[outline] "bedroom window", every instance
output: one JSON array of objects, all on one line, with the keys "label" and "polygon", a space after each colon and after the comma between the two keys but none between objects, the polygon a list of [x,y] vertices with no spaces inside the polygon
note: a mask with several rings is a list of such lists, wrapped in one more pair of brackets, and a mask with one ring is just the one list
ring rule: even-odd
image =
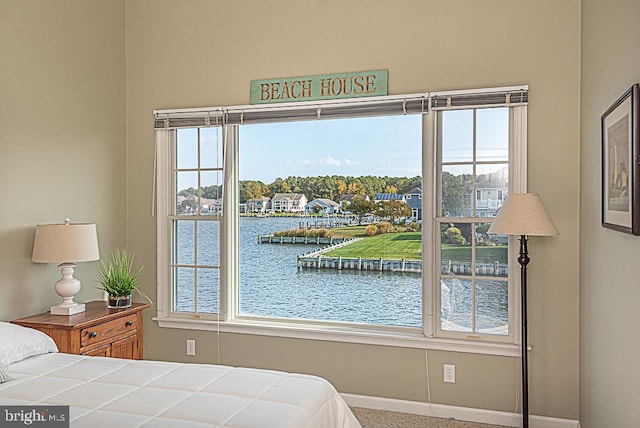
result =
[{"label": "bedroom window", "polygon": [[510,128],[509,107],[495,108],[467,109],[438,112],[437,163],[441,179],[437,181],[440,196],[436,210],[436,238],[439,260],[438,279],[441,285],[439,289],[440,319],[437,330],[440,335],[459,335],[463,337],[482,335],[509,336],[510,328],[509,246],[506,236],[487,235],[487,230],[502,204],[501,195],[509,192]]},{"label": "bedroom window", "polygon": [[172,289],[171,310],[179,313],[194,314],[215,314],[219,313],[220,279],[220,228],[221,208],[223,203],[222,186],[223,171],[222,164],[222,140],[220,127],[188,128],[177,129],[173,135],[170,152],[171,160],[170,186],[171,190],[171,211],[167,218],[171,239],[171,250],[169,267]]},{"label": "bedroom window", "polygon": [[[161,326],[193,328],[195,322],[217,321],[216,328],[282,335],[289,327],[296,338],[301,330],[326,334],[328,338],[349,341],[365,330],[413,339],[398,342],[421,347],[417,334],[428,340],[440,338],[516,343],[513,302],[518,298],[510,243],[506,236],[490,236],[486,232],[508,193],[526,191],[526,87],[482,91],[418,94],[336,102],[300,103],[282,106],[271,105],[156,111],[156,136],[158,243],[158,320]],[[376,340],[364,333],[360,341]]]}]

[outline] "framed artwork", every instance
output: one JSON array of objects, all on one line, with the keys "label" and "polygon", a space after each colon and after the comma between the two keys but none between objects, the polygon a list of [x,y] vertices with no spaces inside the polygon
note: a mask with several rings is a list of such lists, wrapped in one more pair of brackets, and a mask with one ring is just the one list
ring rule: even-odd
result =
[{"label": "framed artwork", "polygon": [[640,178],[639,121],[639,84],[636,83],[623,94],[601,117],[602,147],[602,225],[607,228],[635,235],[640,235]]}]

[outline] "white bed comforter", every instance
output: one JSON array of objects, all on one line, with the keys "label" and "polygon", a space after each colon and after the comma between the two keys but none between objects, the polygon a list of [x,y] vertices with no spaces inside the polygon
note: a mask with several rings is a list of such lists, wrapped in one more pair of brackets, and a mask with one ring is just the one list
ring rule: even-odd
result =
[{"label": "white bed comforter", "polygon": [[319,377],[273,371],[212,365],[128,360],[51,353],[29,358],[10,365],[9,373],[15,380],[0,385],[0,405],[70,405],[71,427],[107,427],[111,428],[148,427],[232,427],[275,428],[298,427],[349,428],[361,427],[347,405],[330,383]]}]

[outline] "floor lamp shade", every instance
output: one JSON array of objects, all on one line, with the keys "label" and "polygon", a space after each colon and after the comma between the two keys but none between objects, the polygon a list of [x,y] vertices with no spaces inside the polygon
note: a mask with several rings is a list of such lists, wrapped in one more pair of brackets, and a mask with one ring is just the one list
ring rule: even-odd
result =
[{"label": "floor lamp shade", "polygon": [[521,309],[521,340],[522,376],[522,428],[529,428],[528,388],[528,347],[527,314],[527,266],[530,262],[527,246],[527,236],[553,236],[559,234],[548,213],[544,207],[539,196],[533,193],[514,193],[509,195],[493,221],[488,231],[489,234],[516,235],[520,236],[520,250],[518,260],[520,265]]},{"label": "floor lamp shade", "polygon": [[514,193],[509,195],[487,232],[491,234],[516,235],[541,236],[550,236],[559,235],[558,231],[545,208],[538,194],[532,193]]},{"label": "floor lamp shade", "polygon": [[57,293],[63,298],[63,302],[59,305],[51,307],[51,313],[58,315],[70,315],[84,311],[84,304],[77,304],[73,299],[81,287],[80,281],[73,277],[73,270],[78,262],[94,261],[99,259],[99,253],[96,228],[95,224],[83,223],[71,223],[67,218],[64,224],[51,224],[37,225],[32,256],[32,261],[38,263],[58,263],[61,269],[62,278],[56,282],[55,288]]}]

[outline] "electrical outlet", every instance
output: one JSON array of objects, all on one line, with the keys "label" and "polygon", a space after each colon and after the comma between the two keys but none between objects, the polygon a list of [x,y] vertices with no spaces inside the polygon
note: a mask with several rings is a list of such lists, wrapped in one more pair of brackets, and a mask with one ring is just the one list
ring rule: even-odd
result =
[{"label": "electrical outlet", "polygon": [[445,364],[444,365],[444,382],[447,383],[455,383],[455,365]]},{"label": "electrical outlet", "polygon": [[186,341],[186,355],[190,356],[194,356],[196,355],[195,340],[192,340],[190,339]]}]

